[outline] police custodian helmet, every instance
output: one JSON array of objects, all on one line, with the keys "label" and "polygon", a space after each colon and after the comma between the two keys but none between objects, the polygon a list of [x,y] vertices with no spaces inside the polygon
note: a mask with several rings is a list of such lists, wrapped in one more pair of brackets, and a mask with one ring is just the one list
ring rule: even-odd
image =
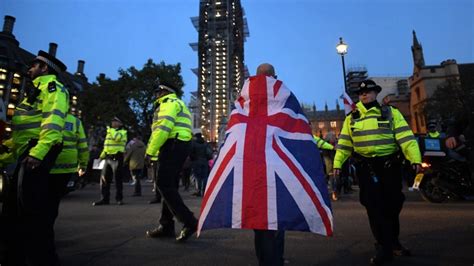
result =
[{"label": "police custodian helmet", "polygon": [[372,80],[368,79],[363,81],[362,81],[359,86],[354,92],[357,93],[359,93],[363,91],[374,91],[377,93],[378,93],[383,89]]},{"label": "police custodian helmet", "polygon": [[49,67],[58,73],[64,72],[67,68],[65,64],[55,57],[44,51],[40,50],[35,58],[32,63],[37,62],[41,62],[45,63]]}]

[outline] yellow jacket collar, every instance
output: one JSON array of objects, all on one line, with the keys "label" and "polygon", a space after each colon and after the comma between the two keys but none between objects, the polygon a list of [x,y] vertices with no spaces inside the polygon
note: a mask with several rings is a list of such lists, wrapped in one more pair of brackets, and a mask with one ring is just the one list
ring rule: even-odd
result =
[{"label": "yellow jacket collar", "polygon": [[166,99],[168,99],[173,98],[171,99],[176,99],[178,98],[176,94],[175,93],[171,93],[166,95],[162,97],[159,98],[159,100],[158,98],[156,102],[159,104],[163,103]]},{"label": "yellow jacket collar", "polygon": [[375,109],[377,109],[377,106],[375,106],[369,109],[366,108],[363,103],[359,101],[359,102],[356,103],[356,109],[360,111],[360,113],[366,113],[370,110]]},{"label": "yellow jacket collar", "polygon": [[33,82],[34,86],[38,86],[40,83],[43,84],[48,84],[49,82],[57,80],[55,75],[42,75],[44,76],[40,76],[34,79]]}]

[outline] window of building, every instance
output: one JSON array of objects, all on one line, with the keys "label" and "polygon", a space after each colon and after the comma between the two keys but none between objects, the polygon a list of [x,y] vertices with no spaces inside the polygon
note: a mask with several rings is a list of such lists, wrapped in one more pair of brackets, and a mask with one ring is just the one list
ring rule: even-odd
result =
[{"label": "window of building", "polygon": [[337,126],[337,122],[335,121],[331,121],[330,124],[331,128],[336,128]]}]

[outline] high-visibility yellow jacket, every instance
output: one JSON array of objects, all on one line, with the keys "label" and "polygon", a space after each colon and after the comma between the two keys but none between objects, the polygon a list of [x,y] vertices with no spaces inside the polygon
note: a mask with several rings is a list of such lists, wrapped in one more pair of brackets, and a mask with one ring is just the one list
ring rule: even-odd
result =
[{"label": "high-visibility yellow jacket", "polygon": [[35,78],[33,81],[34,86],[40,90],[39,94],[33,104],[28,103],[26,98],[18,105],[16,106],[12,120],[13,131],[12,135],[14,150],[17,157],[24,152],[30,139],[38,139],[38,144],[29,151],[29,155],[37,159],[42,160],[52,146],[62,142],[62,131],[69,106],[69,93],[57,79],[55,75],[45,75]]},{"label": "high-visibility yellow jacket", "polygon": [[428,132],[427,136],[430,138],[439,138],[441,134],[437,131],[433,132]]},{"label": "high-visibility yellow jacket", "polygon": [[71,114],[67,114],[63,134],[63,147],[61,152],[58,156],[53,167],[50,172],[53,174],[74,173],[78,171],[78,168],[86,169],[88,164],[89,156],[87,141],[84,129],[81,121]]},{"label": "high-visibility yellow jacket", "polygon": [[13,146],[13,141],[11,138],[4,141],[3,141],[2,145],[3,145],[9,149],[9,150],[3,153],[0,153],[0,167],[4,167],[10,164],[15,162],[16,159],[14,155]]},{"label": "high-visibility yellow jacket", "polygon": [[376,106],[367,110],[361,102],[357,102],[356,106],[360,114],[360,118],[355,118],[351,115],[346,116],[336,148],[336,154],[334,160],[334,169],[340,169],[345,161],[353,151],[365,157],[374,157],[390,155],[398,151],[400,148],[405,156],[412,164],[421,163],[421,156],[418,144],[410,128],[400,112],[395,108],[389,106],[392,118],[387,120],[383,120],[380,107]]},{"label": "high-visibility yellow jacket", "polygon": [[176,139],[184,141],[190,141],[192,137],[192,128],[191,115],[188,109],[182,100],[178,99],[177,94],[171,93],[160,98],[155,102],[159,106],[155,109],[152,126],[152,133],[148,145],[146,153],[151,156],[157,156],[160,149],[167,139]]},{"label": "high-visibility yellow jacket", "polygon": [[127,140],[127,131],[124,129],[117,129],[109,127],[107,127],[107,131],[105,140],[104,144],[104,148],[100,156],[100,158],[104,159],[107,155],[113,155],[119,153],[119,152],[124,153]]},{"label": "high-visibility yellow jacket", "polygon": [[313,137],[314,141],[319,149],[332,150],[334,149],[334,146],[331,144],[320,138],[315,135],[313,135]]}]

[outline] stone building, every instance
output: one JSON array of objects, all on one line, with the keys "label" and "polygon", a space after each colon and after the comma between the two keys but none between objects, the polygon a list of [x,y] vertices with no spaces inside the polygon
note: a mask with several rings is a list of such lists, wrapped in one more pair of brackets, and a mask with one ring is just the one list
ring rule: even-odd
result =
[{"label": "stone building", "polygon": [[[4,102],[7,109],[7,123],[11,118],[15,107],[20,101],[23,96],[26,83],[26,75],[29,65],[36,56],[37,51],[31,52],[20,47],[20,43],[13,33],[15,18],[11,16],[5,16],[4,21],[3,29],[0,33],[0,96]],[[71,98],[71,111],[80,117],[81,111],[77,109],[78,103],[78,93],[86,87],[90,85],[83,71],[85,62],[79,59],[77,70],[74,74],[67,72],[60,74],[58,78],[69,91]],[[58,45],[54,43],[50,43],[48,52],[55,57]],[[6,129],[9,132],[11,130],[8,125]]]},{"label": "stone building", "polygon": [[474,82],[474,63],[464,64],[459,64],[453,59],[449,59],[442,62],[438,65],[425,65],[422,45],[418,40],[415,31],[413,31],[413,37],[412,52],[414,64],[413,75],[409,77],[409,84],[411,93],[410,100],[411,123],[413,131],[416,133],[423,134],[427,132],[426,125],[428,118],[425,114],[424,107],[436,90],[449,82],[454,82],[459,83],[462,88],[472,87]]},{"label": "stone building", "polygon": [[337,137],[341,131],[343,123],[345,119],[345,115],[344,110],[340,108],[338,101],[336,101],[336,110],[329,110],[326,103],[324,110],[318,111],[315,105],[311,107],[303,105],[302,107],[310,122],[312,128],[313,134],[323,138],[325,138],[329,135],[333,135]]}]

